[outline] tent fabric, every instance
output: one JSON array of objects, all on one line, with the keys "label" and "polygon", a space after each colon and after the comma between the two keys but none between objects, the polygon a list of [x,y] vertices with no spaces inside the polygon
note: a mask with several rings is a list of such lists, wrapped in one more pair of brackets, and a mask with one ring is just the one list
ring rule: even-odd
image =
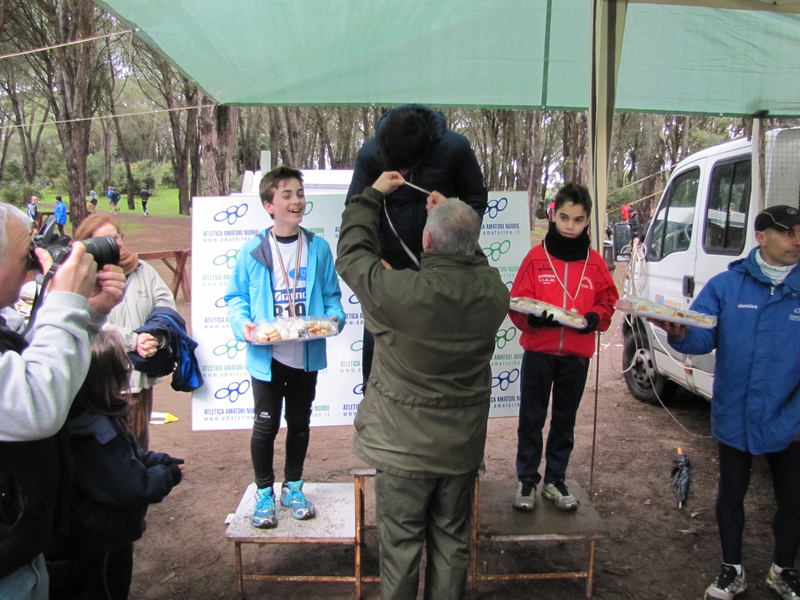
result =
[{"label": "tent fabric", "polygon": [[[431,105],[585,110],[589,106],[591,57],[592,0],[401,0],[169,0],[104,0],[98,3],[131,27],[219,103],[245,105],[397,105],[414,101]],[[744,116],[766,111],[771,116],[800,116],[800,16],[782,13],[634,3],[628,4],[618,81],[615,110]]]}]

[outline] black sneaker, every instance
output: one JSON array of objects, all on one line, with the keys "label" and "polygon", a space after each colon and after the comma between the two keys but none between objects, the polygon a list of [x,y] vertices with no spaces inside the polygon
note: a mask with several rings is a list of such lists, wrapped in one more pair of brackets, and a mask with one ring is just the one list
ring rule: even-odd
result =
[{"label": "black sneaker", "polygon": [[798,580],[797,569],[790,569],[784,568],[778,575],[774,572],[774,563],[770,568],[766,580],[768,587],[781,596],[783,600],[795,600],[800,599],[800,583]]},{"label": "black sneaker", "polygon": [[745,573],[743,568],[741,574],[737,574],[737,568],[727,564],[723,564],[720,572],[713,584],[708,587],[705,592],[704,597],[707,600],[711,599],[716,600],[732,600],[736,595],[740,594],[746,590],[745,577]]}]

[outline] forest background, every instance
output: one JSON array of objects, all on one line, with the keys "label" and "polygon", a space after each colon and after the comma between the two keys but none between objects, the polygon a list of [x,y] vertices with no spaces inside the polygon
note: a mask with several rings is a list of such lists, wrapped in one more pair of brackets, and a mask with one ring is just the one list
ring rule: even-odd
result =
[{"label": "forest background", "polygon": [[[272,162],[304,169],[352,169],[361,144],[374,134],[374,124],[387,106],[220,106],[112,17],[88,0],[0,0],[0,200],[22,206],[31,195],[62,193],[69,198],[70,219],[75,227],[87,216],[86,199],[91,188],[101,196],[111,184],[121,191],[132,211],[140,189],[178,189],[173,214],[190,215],[192,197],[225,195],[239,190],[244,170],[259,170],[260,150],[271,150]],[[490,191],[528,191],[531,222],[544,217],[546,204],[563,182],[587,183],[587,122],[585,113],[544,110],[442,108],[451,128],[465,135],[472,143]],[[621,205],[633,204],[646,222],[675,163],[699,149],[746,134],[752,126],[752,119],[683,115],[616,113],[614,120],[609,172],[608,222],[617,221]],[[798,119],[768,119],[767,128],[800,124]]]}]

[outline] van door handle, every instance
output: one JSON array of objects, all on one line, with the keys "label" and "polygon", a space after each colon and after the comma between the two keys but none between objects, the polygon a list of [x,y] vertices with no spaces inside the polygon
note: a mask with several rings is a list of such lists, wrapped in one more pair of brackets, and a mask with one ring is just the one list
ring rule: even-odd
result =
[{"label": "van door handle", "polygon": [[693,297],[694,293],[694,276],[685,275],[683,278],[683,293],[684,297]]}]

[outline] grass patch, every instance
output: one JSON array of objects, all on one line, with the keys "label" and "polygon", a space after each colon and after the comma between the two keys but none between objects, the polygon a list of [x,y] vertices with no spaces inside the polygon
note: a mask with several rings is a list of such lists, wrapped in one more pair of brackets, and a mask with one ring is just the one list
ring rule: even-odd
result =
[{"label": "grass patch", "polygon": [[[165,217],[183,217],[188,218],[188,216],[179,214],[178,188],[157,189],[148,202],[148,211],[150,215]],[[50,189],[41,199],[39,210],[52,211],[55,204],[54,195],[62,195],[68,203],[67,193]],[[141,200],[138,196],[134,196],[135,211],[128,210],[127,196],[123,195],[119,204],[121,213],[142,212]],[[108,211],[108,201],[104,194],[98,191],[98,203],[97,207],[99,211]]]}]

